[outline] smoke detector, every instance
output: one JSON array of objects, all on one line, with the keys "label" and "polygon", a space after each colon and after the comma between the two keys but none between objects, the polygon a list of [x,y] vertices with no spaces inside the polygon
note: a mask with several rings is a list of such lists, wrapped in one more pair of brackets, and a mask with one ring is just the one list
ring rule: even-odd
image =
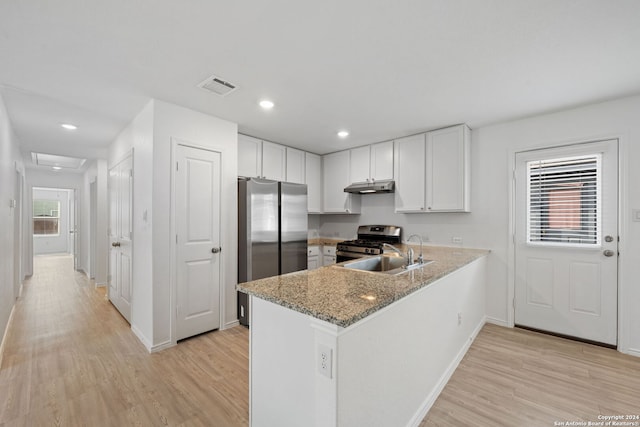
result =
[{"label": "smoke detector", "polygon": [[223,97],[236,90],[237,86],[234,84],[224,80],[217,76],[213,75],[200,83],[197,86],[201,88],[214,93],[218,95]]}]

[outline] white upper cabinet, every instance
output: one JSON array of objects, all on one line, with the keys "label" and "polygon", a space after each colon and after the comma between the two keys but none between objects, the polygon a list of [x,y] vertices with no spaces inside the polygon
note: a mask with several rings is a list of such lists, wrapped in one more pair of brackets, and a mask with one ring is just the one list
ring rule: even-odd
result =
[{"label": "white upper cabinet", "polygon": [[263,141],[262,148],[262,174],[263,178],[280,181],[285,181],[286,177],[286,147],[282,145],[273,143],[267,141]]},{"label": "white upper cabinet", "polygon": [[305,184],[305,153],[304,151],[288,147],[286,147],[286,181],[292,183]]},{"label": "white upper cabinet", "polygon": [[370,145],[356,148],[350,150],[350,173],[351,183],[369,182],[370,178]]},{"label": "white upper cabinet", "polygon": [[249,177],[262,177],[262,141],[256,138],[241,134],[238,134],[238,176]]},{"label": "white upper cabinet", "polygon": [[356,195],[344,192],[344,188],[352,183],[350,175],[350,150],[346,150],[330,154],[323,156],[323,213],[347,213],[347,214],[360,213],[360,195]]},{"label": "white upper cabinet", "polygon": [[396,212],[468,212],[470,208],[469,200],[470,174],[469,168],[470,140],[470,130],[465,124],[395,140],[394,156],[395,160],[395,179],[396,183],[395,202]]},{"label": "white upper cabinet", "polygon": [[394,144],[394,154],[395,203],[395,208],[396,212],[425,212],[425,164],[426,140],[424,134],[411,136],[397,139]]},{"label": "white upper cabinet", "polygon": [[284,181],[286,176],[286,148],[285,146],[265,141],[252,137],[246,135],[238,134],[238,176],[264,178],[273,180]]},{"label": "white upper cabinet", "polygon": [[427,177],[426,202],[428,212],[452,212],[457,211],[468,212],[470,208],[470,196],[469,192],[470,176],[469,164],[470,152],[470,131],[466,124],[429,132],[427,134],[426,170]]},{"label": "white upper cabinet", "polygon": [[390,180],[394,178],[394,141],[388,141],[386,142],[372,144],[370,148],[370,178],[375,181],[386,180]]},{"label": "white upper cabinet", "polygon": [[393,141],[379,143],[356,148],[350,150],[350,170],[352,183],[359,183],[393,179]]},{"label": "white upper cabinet", "polygon": [[307,191],[308,213],[322,213],[322,160],[321,156],[307,152],[305,155],[305,182],[307,185]]}]

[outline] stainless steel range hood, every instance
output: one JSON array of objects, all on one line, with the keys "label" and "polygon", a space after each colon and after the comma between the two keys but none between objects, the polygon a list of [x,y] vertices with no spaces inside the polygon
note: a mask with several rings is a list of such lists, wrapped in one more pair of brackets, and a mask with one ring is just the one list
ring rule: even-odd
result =
[{"label": "stainless steel range hood", "polygon": [[344,188],[344,192],[351,193],[361,194],[384,193],[393,193],[395,188],[395,182],[391,180],[380,181],[359,183],[354,183]]}]

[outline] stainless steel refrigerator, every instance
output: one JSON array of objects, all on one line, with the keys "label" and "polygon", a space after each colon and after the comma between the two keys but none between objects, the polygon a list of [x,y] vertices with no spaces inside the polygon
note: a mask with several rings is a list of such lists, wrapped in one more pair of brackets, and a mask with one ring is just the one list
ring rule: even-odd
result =
[{"label": "stainless steel refrigerator", "polygon": [[[252,178],[238,178],[238,282],[240,283],[292,272],[307,269],[308,212],[307,207],[307,185]],[[241,324],[249,326],[249,300],[246,294],[238,292],[238,315]]]}]

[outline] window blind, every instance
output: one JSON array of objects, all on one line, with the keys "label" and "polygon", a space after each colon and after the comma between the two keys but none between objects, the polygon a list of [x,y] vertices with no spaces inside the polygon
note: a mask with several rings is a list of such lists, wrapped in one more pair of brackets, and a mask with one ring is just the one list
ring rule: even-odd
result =
[{"label": "window blind", "polygon": [[527,212],[528,216],[527,221],[528,226],[527,239],[528,243],[596,245],[600,243],[600,227],[601,155],[596,155],[531,161],[527,162],[528,202]]}]

